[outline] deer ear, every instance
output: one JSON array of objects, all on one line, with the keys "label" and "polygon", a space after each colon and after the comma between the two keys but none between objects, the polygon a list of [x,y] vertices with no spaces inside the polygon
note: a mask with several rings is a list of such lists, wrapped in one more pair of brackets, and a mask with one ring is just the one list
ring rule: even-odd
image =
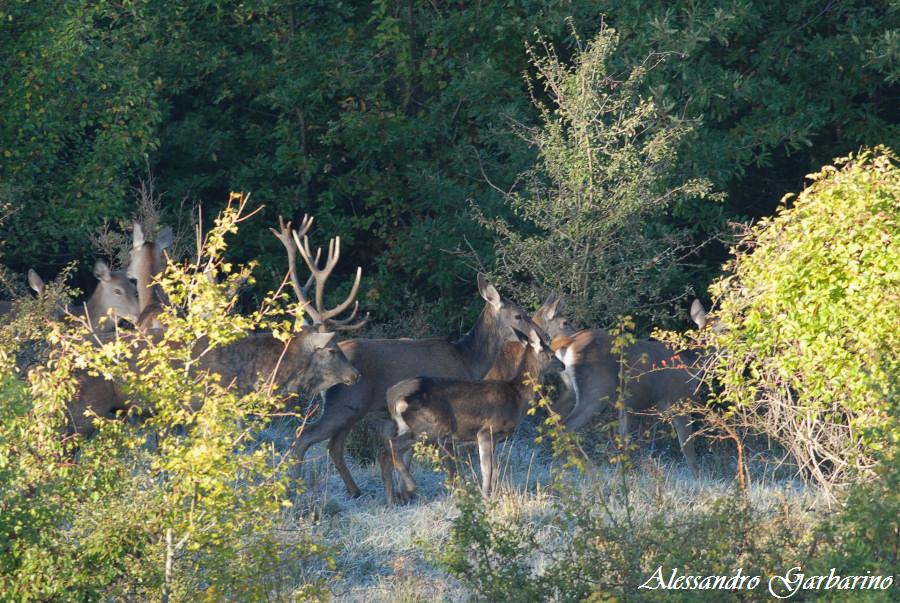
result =
[{"label": "deer ear", "polygon": [[42,279],[33,269],[29,269],[27,274],[27,278],[30,288],[35,291],[38,295],[42,294],[45,285]]},{"label": "deer ear", "polygon": [[549,321],[555,318],[561,305],[562,297],[554,294],[549,297],[544,303],[546,319]]},{"label": "deer ear", "polygon": [[702,330],[707,325],[707,313],[703,305],[699,299],[694,299],[690,309],[690,316],[694,323]]},{"label": "deer ear", "polygon": [[160,231],[156,239],[156,244],[160,251],[171,246],[174,240],[174,236],[172,228],[167,226]]},{"label": "deer ear", "polygon": [[109,268],[107,264],[102,260],[97,260],[94,266],[93,273],[96,278],[100,281],[106,281],[110,280],[111,276]]},{"label": "deer ear", "polygon": [[133,225],[133,248],[136,249],[142,247],[145,241],[145,237],[141,225],[136,222]]},{"label": "deer ear", "polygon": [[487,281],[487,279],[484,274],[479,272],[477,276],[477,281],[479,292],[483,299],[492,305],[495,309],[499,310],[502,304],[501,298],[499,293],[493,285]]}]

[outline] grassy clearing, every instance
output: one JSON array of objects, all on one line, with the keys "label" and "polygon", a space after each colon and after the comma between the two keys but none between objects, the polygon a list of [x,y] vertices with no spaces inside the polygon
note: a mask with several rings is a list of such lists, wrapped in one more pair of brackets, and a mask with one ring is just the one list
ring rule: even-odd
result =
[{"label": "grassy clearing", "polygon": [[[413,472],[419,485],[418,498],[408,506],[386,507],[378,465],[348,460],[350,469],[364,493],[359,499],[350,499],[322,444],[310,449],[304,471],[307,491],[298,497],[284,521],[288,527],[312,529],[313,536],[331,547],[336,561],[336,571],[321,567],[311,570],[326,578],[336,601],[458,601],[470,598],[461,584],[428,562],[426,550],[439,548],[447,541],[451,520],[459,514],[445,487],[443,474],[433,472],[418,461]],[[670,459],[640,455],[629,477],[632,494],[632,512],[639,518],[663,504],[674,515],[695,513],[734,488],[733,460],[726,452],[701,456],[703,474],[700,483],[693,481],[680,455]],[[498,518],[524,520],[539,528],[539,538],[551,547],[563,534],[552,524],[556,513],[551,481],[559,466],[545,449],[533,443],[533,433],[526,427],[513,439],[498,448],[503,479],[493,512]],[[790,507],[799,521],[804,521],[822,502],[815,492],[759,458],[750,468],[749,500],[757,510],[768,513]],[[474,480],[477,473],[477,457],[474,451],[462,455],[461,473]],[[597,479],[609,481],[616,479],[614,468],[600,465]],[[286,437],[290,430],[284,426],[270,430],[270,437]],[[540,572],[543,560],[538,555],[532,560],[535,570]],[[612,513],[624,513],[623,508],[614,505]]]}]

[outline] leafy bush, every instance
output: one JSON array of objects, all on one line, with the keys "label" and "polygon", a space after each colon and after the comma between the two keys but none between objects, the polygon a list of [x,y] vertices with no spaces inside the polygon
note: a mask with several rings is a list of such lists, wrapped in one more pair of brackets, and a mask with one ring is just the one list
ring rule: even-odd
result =
[{"label": "leafy bush", "polygon": [[814,182],[796,198],[787,197],[776,216],[762,220],[745,234],[728,265],[729,274],[713,286],[721,329],[709,331],[704,343],[717,350],[710,367],[720,387],[718,399],[733,410],[736,421],[767,434],[789,451],[802,470],[823,486],[844,484],[870,470],[878,461],[895,462],[900,436],[900,247],[900,168],[891,150],[882,147],[840,160],[810,177]]},{"label": "leafy bush", "polygon": [[[270,295],[258,311],[246,316],[233,315],[235,282],[249,278],[251,268],[236,268],[223,260],[227,235],[236,233],[244,200],[221,213],[203,243],[202,252],[192,265],[170,263],[161,283],[172,303],[159,317],[166,331],[152,335],[132,333],[105,339],[86,338],[84,329],[52,322],[47,337],[52,344],[48,361],[30,372],[28,384],[12,377],[8,364],[3,374],[0,428],[0,599],[12,601],[55,600],[63,601],[160,599],[164,601],[309,599],[323,597],[322,583],[295,577],[297,566],[313,561],[318,565],[329,562],[323,548],[301,530],[281,531],[282,511],[288,505],[286,477],[278,451],[254,443],[254,435],[284,403],[265,386],[244,395],[212,372],[190,369],[199,356],[245,336],[255,328],[276,328],[287,337],[295,328],[281,308],[280,296]],[[105,375],[130,395],[131,415],[140,415],[141,420],[94,418],[97,432],[90,438],[64,434],[77,377]]]},{"label": "leafy bush", "polygon": [[[664,476],[651,465],[649,485],[638,475],[629,475],[626,463],[615,463],[612,469],[595,466],[583,453],[576,437],[562,430],[553,416],[545,422],[544,434],[550,436],[560,466],[551,488],[551,509],[543,509],[537,518],[502,500],[485,500],[475,487],[456,487],[453,492],[459,513],[452,523],[448,542],[429,554],[437,565],[463,582],[478,601],[672,601],[769,600],[769,580],[797,567],[807,576],[828,576],[831,571],[841,576],[896,576],[898,571],[898,519],[897,468],[882,470],[878,481],[859,487],[836,514],[823,501],[811,507],[801,499],[752,500],[740,490],[685,500],[667,490]],[[677,576],[697,576],[699,584],[707,577],[745,577],[741,587],[734,590],[683,586],[675,590],[658,586],[671,580],[673,570]],[[884,603],[895,599],[896,585],[853,592],[853,599]],[[799,590],[796,600],[847,600],[847,590]],[[779,593],[782,583],[775,579],[771,586]]]},{"label": "leafy bush", "polygon": [[[666,490],[659,475],[655,487],[638,487],[636,478],[628,476],[626,464],[619,462],[611,472],[595,466],[582,453],[576,440],[551,419],[546,423],[559,461],[573,470],[559,470],[552,486],[552,509],[545,513],[550,519],[544,527],[525,515],[500,513],[498,503],[484,500],[474,489],[459,489],[454,493],[460,514],[453,522],[448,543],[433,557],[438,565],[464,582],[480,601],[608,601],[629,600],[719,601],[723,591],[691,589],[687,590],[641,589],[661,566],[667,581],[673,568],[681,575],[708,576],[732,576],[740,567],[743,576],[780,575],[804,556],[812,543],[814,519],[795,502],[785,501],[761,511],[736,492],[709,497],[701,504],[685,504]],[[757,600],[765,585],[754,590],[737,590],[730,593],[737,600]]]},{"label": "leafy bush", "polygon": [[523,137],[540,152],[535,169],[521,176],[526,188],[508,193],[505,197],[522,224],[513,224],[504,219],[487,219],[480,211],[481,221],[499,236],[496,246],[497,270],[509,288],[536,301],[549,289],[566,294],[567,308],[574,318],[585,324],[597,324],[630,311],[646,317],[659,314],[660,300],[670,298],[673,281],[679,274],[677,258],[686,252],[686,232],[653,226],[647,223],[676,201],[708,194],[711,184],[703,179],[677,181],[674,176],[677,148],[692,125],[663,112],[646,95],[645,82],[648,73],[666,57],[652,54],[625,70],[615,70],[611,65],[620,40],[617,32],[604,27],[588,44],[574,36],[578,48],[570,63],[563,61],[548,40],[540,39],[540,49],[528,48],[537,75],[529,83],[542,119],[541,128],[522,129]]}]

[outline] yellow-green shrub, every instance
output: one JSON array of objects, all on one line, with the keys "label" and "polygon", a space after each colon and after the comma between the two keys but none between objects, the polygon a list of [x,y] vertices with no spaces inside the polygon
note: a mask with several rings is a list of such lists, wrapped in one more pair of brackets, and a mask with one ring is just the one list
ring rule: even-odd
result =
[{"label": "yellow-green shrub", "polygon": [[721,387],[719,396],[745,423],[766,433],[786,448],[803,470],[821,484],[843,484],[858,470],[867,471],[881,458],[893,458],[900,438],[900,166],[891,150],[881,147],[839,160],[811,176],[813,183],[795,198],[786,198],[778,214],[755,225],[741,240],[728,267],[731,273],[713,286],[722,328],[705,341],[717,350],[714,373]]}]

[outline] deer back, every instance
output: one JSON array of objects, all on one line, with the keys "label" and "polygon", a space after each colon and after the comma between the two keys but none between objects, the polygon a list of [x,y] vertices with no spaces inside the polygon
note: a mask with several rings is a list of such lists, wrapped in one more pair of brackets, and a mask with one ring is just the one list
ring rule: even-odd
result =
[{"label": "deer back", "polygon": [[[695,383],[690,368],[697,356],[691,352],[677,352],[664,343],[650,340],[638,340],[626,348],[624,355],[625,395],[626,406],[633,411],[643,411],[655,406],[663,406],[693,396]],[[571,413],[579,419],[575,428],[580,427],[592,415],[615,401],[619,393],[620,383],[620,355],[613,353],[613,338],[606,330],[597,329],[581,331],[570,337],[557,337],[553,343],[565,365],[577,399],[576,407]],[[577,407],[585,404],[594,407],[587,413]]]},{"label": "deer back", "polygon": [[443,338],[415,339],[359,339],[341,342],[340,346],[352,364],[357,367],[362,375],[361,383],[349,391],[338,388],[333,394],[329,391],[329,401],[332,407],[357,406],[360,410],[354,416],[373,410],[383,410],[386,406],[386,393],[388,388],[402,380],[422,376],[448,379],[467,380],[481,379],[489,371],[509,334],[510,326],[526,330],[534,326],[518,305],[501,298],[495,287],[488,283],[482,274],[478,274],[478,290],[486,303],[475,324],[464,336],[454,342]]}]

